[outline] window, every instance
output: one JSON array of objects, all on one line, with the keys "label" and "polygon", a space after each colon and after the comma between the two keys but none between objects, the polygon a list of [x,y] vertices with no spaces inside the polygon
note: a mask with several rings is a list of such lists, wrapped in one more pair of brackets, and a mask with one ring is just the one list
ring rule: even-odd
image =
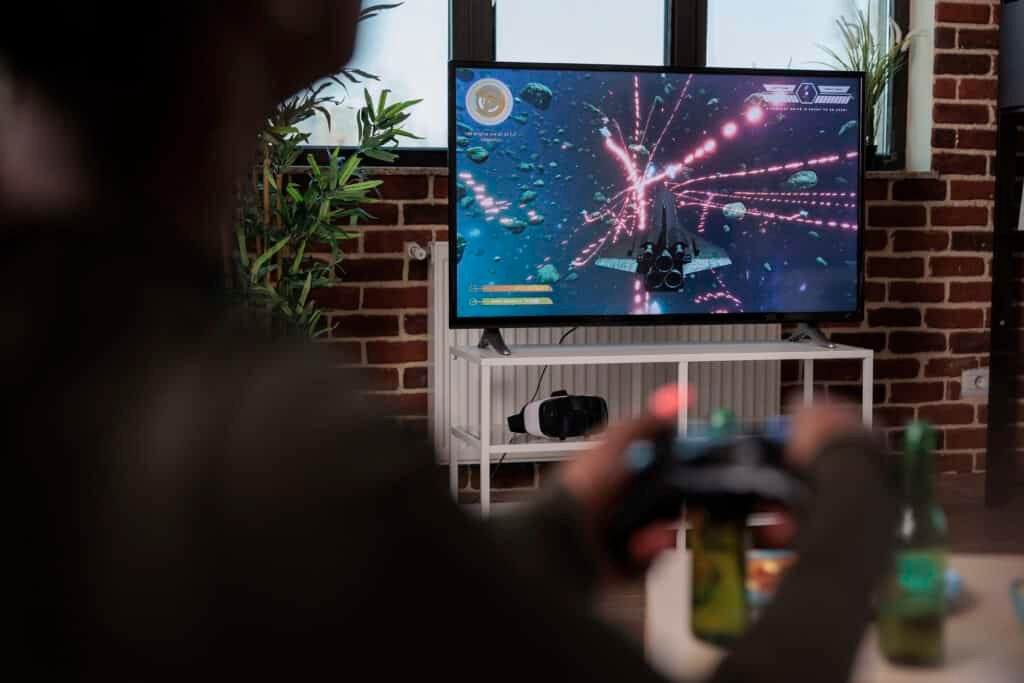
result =
[{"label": "window", "polygon": [[[735,67],[825,68],[815,62],[829,61],[817,44],[838,48],[840,37],[834,20],[870,6],[874,17],[893,17],[905,32],[909,24],[910,0],[788,0],[782,3],[759,0],[488,0],[407,0],[398,7],[380,12],[361,26],[357,49],[350,66],[381,76],[381,81],[364,81],[374,95],[386,86],[400,99],[420,98],[409,127],[426,139],[406,142],[401,163],[443,164],[442,152],[447,146],[447,97],[446,64],[450,54],[457,59],[515,61]],[[897,76],[885,97],[879,131],[879,157],[882,168],[902,168],[906,136],[907,78],[906,69]],[[354,115],[360,104],[362,84],[351,84],[347,94],[337,86],[330,91],[344,101],[333,110],[334,127],[329,131],[324,121],[311,122],[312,145],[348,145],[355,141]],[[364,0],[365,7],[390,0]],[[878,37],[888,40],[888,31],[880,28]]]},{"label": "window", "polygon": [[[348,83],[347,90],[333,84],[325,91],[340,102],[330,108],[331,126],[320,115],[304,123],[304,130],[311,133],[310,146],[349,146],[357,143],[356,112],[363,103],[362,91],[365,86],[375,99],[384,87],[392,91],[392,101],[422,98],[412,111],[407,128],[424,139],[404,141],[403,149],[438,149],[447,147],[447,65],[449,49],[448,28],[448,0],[405,0],[401,5],[383,11],[361,23],[355,52],[348,66],[378,76],[379,81],[361,77],[359,84]],[[364,0],[363,7],[381,4],[385,0]]]},{"label": "window", "polygon": [[498,0],[495,7],[495,58],[500,61],[664,65],[665,27],[665,0],[630,0],[628,26],[614,17],[621,17],[623,0]]},{"label": "window", "polygon": [[[825,46],[842,55],[844,51],[836,19],[843,16],[853,18],[858,10],[871,13],[873,23],[877,23],[879,39],[888,42],[891,36],[886,22],[876,22],[874,18],[893,16],[892,0],[788,0],[784,2],[764,2],[760,0],[714,0],[708,3],[707,34],[707,66],[736,67],[812,69],[827,69],[831,61],[820,46]],[[893,146],[893,90],[889,87],[883,97],[878,133],[878,154],[891,155]]]}]

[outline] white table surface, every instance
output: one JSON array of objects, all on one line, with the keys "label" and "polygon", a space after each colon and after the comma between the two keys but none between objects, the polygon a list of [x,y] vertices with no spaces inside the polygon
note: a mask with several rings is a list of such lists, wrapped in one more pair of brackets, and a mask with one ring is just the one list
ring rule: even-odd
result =
[{"label": "white table surface", "polygon": [[[973,600],[970,607],[949,617],[946,623],[946,664],[940,669],[914,669],[889,665],[880,654],[874,627],[870,627],[861,647],[851,681],[862,683],[1024,683],[1024,628],[1017,622],[1009,590],[1012,579],[1024,575],[1024,555],[952,555],[949,564],[963,575],[965,588]],[[670,677],[699,681],[710,674],[725,652],[695,639],[689,629],[689,554],[684,549],[664,554],[648,573],[646,589],[645,648],[654,666]]]}]

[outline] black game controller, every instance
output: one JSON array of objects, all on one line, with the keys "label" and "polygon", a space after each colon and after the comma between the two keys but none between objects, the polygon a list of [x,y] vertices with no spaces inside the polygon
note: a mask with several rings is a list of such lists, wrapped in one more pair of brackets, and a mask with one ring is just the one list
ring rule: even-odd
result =
[{"label": "black game controller", "polygon": [[785,462],[783,454],[789,425],[779,420],[762,429],[745,431],[713,429],[708,433],[679,438],[671,430],[650,442],[639,442],[632,445],[627,455],[628,466],[632,473],[632,481],[608,523],[606,541],[612,560],[627,574],[636,574],[644,569],[635,565],[629,551],[629,541],[634,532],[652,523],[679,519],[683,503],[698,508],[713,508],[738,518],[745,518],[758,501],[776,501],[798,509],[808,500],[810,492],[807,479]]}]

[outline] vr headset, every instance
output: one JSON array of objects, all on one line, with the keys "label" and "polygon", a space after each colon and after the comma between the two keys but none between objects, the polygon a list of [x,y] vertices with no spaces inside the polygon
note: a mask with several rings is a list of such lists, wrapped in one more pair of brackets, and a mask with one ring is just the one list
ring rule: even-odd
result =
[{"label": "vr headset", "polygon": [[526,404],[520,413],[507,417],[509,431],[562,440],[571,437],[581,436],[607,423],[608,416],[607,403],[603,398],[595,396],[570,396],[563,390],[552,393],[551,397]]}]

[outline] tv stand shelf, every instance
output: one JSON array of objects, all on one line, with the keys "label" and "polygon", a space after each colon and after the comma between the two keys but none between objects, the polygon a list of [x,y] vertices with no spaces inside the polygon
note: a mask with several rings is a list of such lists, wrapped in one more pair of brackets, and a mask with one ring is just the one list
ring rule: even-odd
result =
[{"label": "tv stand shelf", "polygon": [[[452,426],[452,439],[471,445],[476,451],[476,457],[461,462],[477,462],[480,466],[481,510],[486,516],[490,509],[490,463],[505,453],[508,461],[531,461],[563,459],[569,454],[587,449],[595,439],[571,439],[566,441],[529,439],[522,443],[492,444],[493,425],[496,416],[492,415],[491,387],[492,369],[502,367],[631,364],[676,364],[678,369],[677,380],[682,395],[689,383],[689,363],[796,360],[803,363],[803,397],[806,404],[813,399],[813,364],[815,360],[840,359],[856,359],[862,361],[862,416],[865,424],[871,425],[873,405],[873,350],[843,345],[828,347],[819,344],[771,341],[765,342],[611,345],[542,345],[510,347],[510,355],[503,355],[490,349],[473,346],[453,346],[449,349],[453,359],[479,366],[479,391],[481,403],[479,433],[473,433],[465,426]],[[458,493],[458,458],[449,456],[449,481],[453,496]],[[689,420],[687,410],[681,410],[677,420],[679,433],[686,434]],[[449,383],[449,401],[457,393]]]}]

